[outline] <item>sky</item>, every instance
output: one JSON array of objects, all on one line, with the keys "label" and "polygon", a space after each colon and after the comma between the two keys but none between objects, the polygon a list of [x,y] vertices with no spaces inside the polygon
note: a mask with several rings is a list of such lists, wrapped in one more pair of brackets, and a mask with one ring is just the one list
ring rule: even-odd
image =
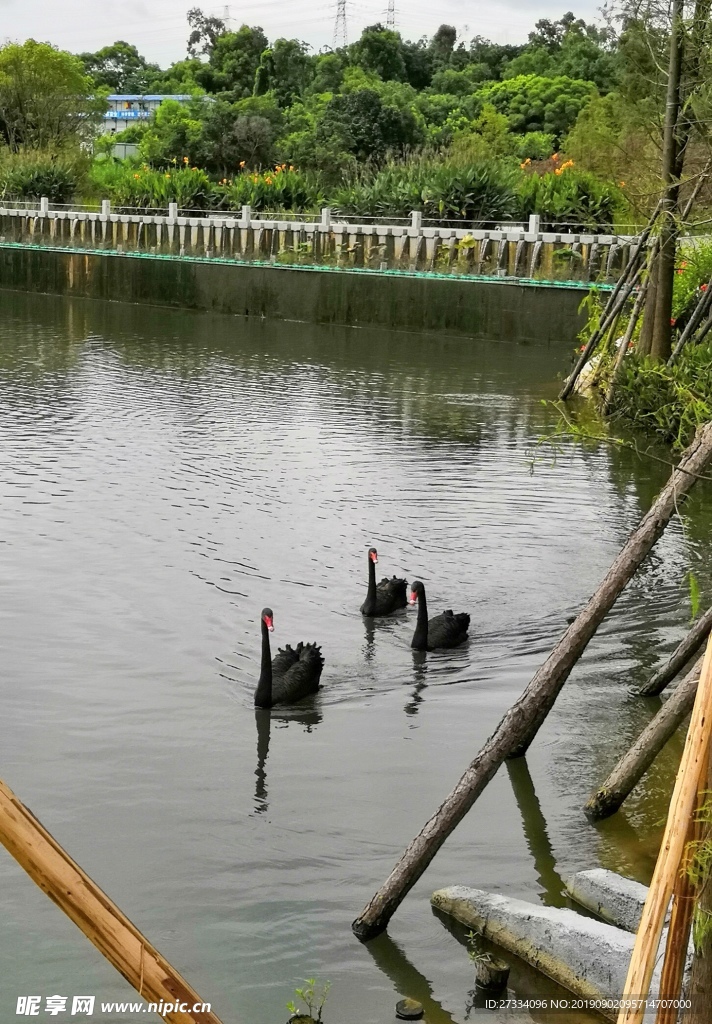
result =
[{"label": "sky", "polygon": [[[164,66],[184,58],[188,30],[185,14],[191,7],[200,6],[205,12],[223,17],[226,5],[216,5],[210,0],[53,0],[0,0],[0,39],[22,42],[29,37],[75,52],[93,51],[120,39],[135,44],[145,57]],[[597,20],[601,0],[474,0],[468,3],[457,0],[395,0],[396,28],[409,40],[432,35],[441,23],[453,24],[464,41],[478,34],[499,42],[519,43],[524,41],[538,18],[556,19],[569,10],[589,21]],[[262,26],[270,40],[283,36],[302,39],[316,50],[332,44],[337,0],[244,0],[227,5],[232,28],[245,23]],[[349,42],[355,40],[366,25],[385,20],[389,0],[347,0],[347,22]]]}]

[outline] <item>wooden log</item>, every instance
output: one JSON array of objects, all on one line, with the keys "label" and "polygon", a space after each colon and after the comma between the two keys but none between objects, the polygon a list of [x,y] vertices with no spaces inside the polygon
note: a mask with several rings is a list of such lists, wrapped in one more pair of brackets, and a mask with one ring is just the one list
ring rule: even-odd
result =
[{"label": "wooden log", "polygon": [[[107,896],[83,871],[6,785],[0,780],[0,841],[32,879],[70,919],[148,1003],[163,1003],[162,1018],[170,1024],[222,1024],[211,1010],[193,1009],[207,1005],[181,976],[160,954]],[[167,1004],[175,1009],[166,1010]]]},{"label": "wooden log", "polygon": [[619,1014],[617,1024],[641,1024],[645,1011],[644,999],[648,995],[666,914],[684,852],[688,826],[695,809],[702,772],[708,753],[712,736],[712,637],[707,645],[696,699],[671,802],[660,854],[657,861],[643,913],[628,971],[623,998],[633,1005],[623,1005]]},{"label": "wooden log", "polygon": [[692,815],[688,827],[682,864],[675,880],[672,898],[672,907],[666,942],[665,956],[658,994],[661,1002],[655,1024],[676,1024],[681,1010],[674,1004],[681,996],[697,891],[688,872],[692,844],[698,843],[703,831],[699,812],[705,804],[705,787],[707,780],[709,756],[708,750],[703,761],[698,789],[696,812]]},{"label": "wooden log", "polygon": [[647,696],[655,696],[661,693],[666,687],[679,673],[704,644],[712,630],[712,607],[697,619],[688,633],[673,653],[666,664],[661,668],[642,686],[635,691],[640,695]]},{"label": "wooden log", "polygon": [[423,873],[443,843],[467,813],[506,759],[524,753],[546,718],[567,678],[600,624],[628,582],[645,559],[697,478],[712,461],[712,422],[700,429],[653,505],[626,543],[593,597],[569,627],[516,703],[511,707],[449,795],[405,851],[389,876],[351,926],[354,932],[363,942],[382,932],[404,898]]},{"label": "wooden log", "polygon": [[478,987],[494,991],[503,989],[507,984],[510,972],[510,968],[506,961],[486,953],[475,960],[476,970],[476,983]]},{"label": "wooden log", "polygon": [[616,765],[602,786],[591,796],[584,809],[589,820],[598,821],[610,816],[619,808],[648,770],[662,749],[692,711],[698,687],[702,662],[701,657],[663,707],[641,733],[636,741]]}]

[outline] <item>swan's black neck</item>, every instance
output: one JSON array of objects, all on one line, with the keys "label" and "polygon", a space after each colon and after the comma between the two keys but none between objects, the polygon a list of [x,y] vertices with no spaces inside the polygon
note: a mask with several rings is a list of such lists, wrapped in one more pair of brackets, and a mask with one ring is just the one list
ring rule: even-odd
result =
[{"label": "swan's black neck", "polygon": [[368,586],[366,600],[362,609],[365,614],[369,615],[375,612],[377,595],[376,578],[375,564],[369,553],[368,558]]},{"label": "swan's black neck", "polygon": [[418,595],[418,612],[416,629],[412,640],[411,647],[418,650],[427,650],[428,636],[428,617],[426,597],[424,588],[422,588]]},{"label": "swan's black neck", "polygon": [[272,705],[272,663],[269,636],[269,631],[263,619],[261,623],[262,639],[261,670],[257,688],[255,692],[254,702],[257,707],[264,708],[270,708]]}]

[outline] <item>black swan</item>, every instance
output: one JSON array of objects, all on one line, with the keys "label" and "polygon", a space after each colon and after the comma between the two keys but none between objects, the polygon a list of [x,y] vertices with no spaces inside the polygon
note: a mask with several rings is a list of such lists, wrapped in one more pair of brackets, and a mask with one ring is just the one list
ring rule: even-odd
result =
[{"label": "black swan", "polygon": [[370,548],[368,552],[368,587],[367,596],[360,610],[363,615],[368,617],[385,616],[396,610],[407,606],[407,580],[393,577],[389,580],[385,578],[376,585],[375,565],[379,559],[376,548]]},{"label": "black swan", "polygon": [[273,621],[274,617],[271,609],[265,608],[261,613],[262,651],[261,672],[254,698],[255,707],[270,708],[278,704],[291,704],[315,693],[318,689],[324,662],[320,647],[312,643],[307,644],[299,643],[295,649],[288,645],[283,649],[279,649],[277,655],[272,660],[270,647],[269,634],[274,628]]},{"label": "black swan", "polygon": [[425,587],[421,581],[415,581],[411,587],[410,604],[418,603],[418,615],[416,629],[411,644],[415,650],[433,650],[439,648],[450,648],[458,646],[467,639],[471,615],[464,613],[453,614],[452,610],[447,610],[428,621]]}]

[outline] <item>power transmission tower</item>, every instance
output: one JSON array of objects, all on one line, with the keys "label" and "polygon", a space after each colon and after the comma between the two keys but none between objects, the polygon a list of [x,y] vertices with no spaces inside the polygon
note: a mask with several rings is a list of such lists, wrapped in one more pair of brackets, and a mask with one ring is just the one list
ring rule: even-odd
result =
[{"label": "power transmission tower", "polygon": [[388,5],[386,26],[388,29],[395,30],[395,0],[388,0]]},{"label": "power transmission tower", "polygon": [[232,20],[230,12],[230,5],[225,5],[223,9],[223,20],[225,27],[228,32],[232,30]]},{"label": "power transmission tower", "polygon": [[335,50],[339,45],[346,46],[348,43],[346,5],[347,0],[337,0],[336,15],[334,28],[333,45]]}]

